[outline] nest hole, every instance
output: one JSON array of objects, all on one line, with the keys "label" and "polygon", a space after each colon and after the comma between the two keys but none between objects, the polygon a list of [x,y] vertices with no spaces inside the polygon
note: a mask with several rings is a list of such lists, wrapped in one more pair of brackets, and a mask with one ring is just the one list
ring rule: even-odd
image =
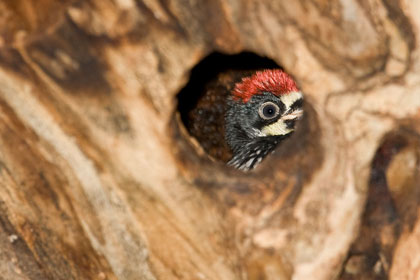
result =
[{"label": "nest hole", "polygon": [[227,97],[237,82],[241,81],[243,77],[249,76],[260,70],[267,69],[281,69],[281,67],[270,58],[260,56],[250,52],[244,52],[233,55],[229,55],[216,52],[209,55],[202,60],[192,69],[189,81],[183,89],[178,93],[178,109],[183,123],[190,135],[195,138],[199,142],[201,146],[211,157],[220,161],[227,162],[232,156],[230,149],[225,140],[224,118],[225,114]]}]

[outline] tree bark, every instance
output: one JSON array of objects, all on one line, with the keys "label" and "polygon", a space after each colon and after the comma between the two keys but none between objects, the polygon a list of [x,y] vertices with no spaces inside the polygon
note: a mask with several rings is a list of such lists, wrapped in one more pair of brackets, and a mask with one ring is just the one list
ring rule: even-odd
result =
[{"label": "tree bark", "polygon": [[[174,1],[164,0],[14,1],[2,0],[0,7],[0,279],[330,279],[420,279],[420,17],[420,1],[387,0],[295,1],[282,0]],[[190,70],[204,57],[214,51],[232,54],[247,50],[273,59],[295,78],[306,96],[305,117],[292,137],[254,171],[243,173],[211,159],[185,129],[177,113],[176,95],[188,80]]]}]

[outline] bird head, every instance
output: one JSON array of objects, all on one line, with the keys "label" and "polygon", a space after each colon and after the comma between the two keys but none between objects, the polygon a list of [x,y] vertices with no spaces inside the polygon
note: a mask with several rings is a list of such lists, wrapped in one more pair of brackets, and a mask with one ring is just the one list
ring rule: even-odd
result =
[{"label": "bird head", "polygon": [[251,161],[252,151],[255,153],[255,162],[250,162],[249,165],[255,166],[268,152],[272,151],[280,141],[293,132],[296,122],[302,115],[303,98],[302,94],[298,89],[294,80],[287,74],[279,69],[260,71],[249,77],[243,78],[242,81],[236,84],[228,101],[228,107],[225,118],[226,140],[233,152],[233,159],[242,157],[240,161],[246,160]]}]

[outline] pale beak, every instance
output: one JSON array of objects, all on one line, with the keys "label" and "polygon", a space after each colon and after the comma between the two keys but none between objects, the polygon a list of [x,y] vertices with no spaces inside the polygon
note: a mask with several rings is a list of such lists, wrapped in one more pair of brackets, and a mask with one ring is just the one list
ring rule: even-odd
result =
[{"label": "pale beak", "polygon": [[303,114],[303,110],[299,109],[297,110],[290,112],[292,113],[287,113],[278,120],[282,120],[280,119],[284,120],[298,120]]}]

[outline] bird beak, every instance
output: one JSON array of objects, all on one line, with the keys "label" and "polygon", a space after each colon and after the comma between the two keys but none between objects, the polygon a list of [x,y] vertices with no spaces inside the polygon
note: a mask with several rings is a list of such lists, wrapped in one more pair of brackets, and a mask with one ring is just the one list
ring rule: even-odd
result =
[{"label": "bird beak", "polygon": [[264,127],[263,127],[261,131],[263,135],[268,136],[274,136],[285,135],[290,133],[294,130],[293,126],[292,128],[287,125],[288,121],[295,121],[299,119],[303,114],[303,110],[299,109],[297,110],[291,111],[290,113],[286,113],[274,123],[271,124]]},{"label": "bird beak", "polygon": [[298,120],[303,114],[303,110],[299,109],[294,111],[293,111],[289,113],[285,112],[287,113],[278,120],[281,120],[285,121],[288,120]]}]

